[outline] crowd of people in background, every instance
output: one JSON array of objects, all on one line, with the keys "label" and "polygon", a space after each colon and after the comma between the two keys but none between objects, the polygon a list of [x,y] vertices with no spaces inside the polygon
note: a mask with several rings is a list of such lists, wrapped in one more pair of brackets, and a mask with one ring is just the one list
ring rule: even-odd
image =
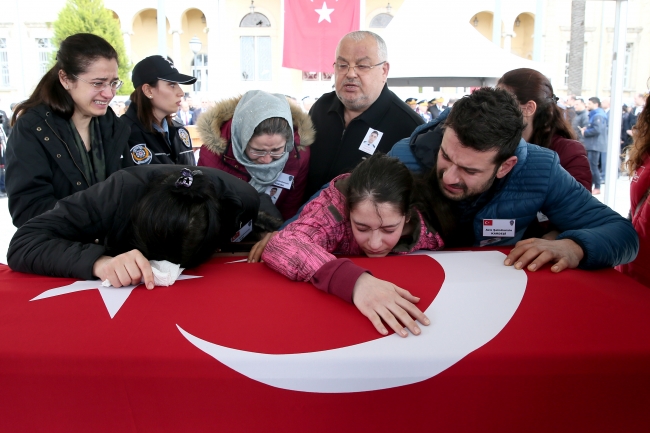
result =
[{"label": "crowd of people in background", "polygon": [[[588,153],[592,177],[593,195],[601,194],[600,186],[605,183],[605,176],[607,164],[607,141],[609,132],[610,106],[610,97],[600,98],[596,96],[586,98],[582,96],[570,95],[564,100],[559,102],[560,106],[566,109],[567,117],[570,121],[577,139],[584,145]],[[627,159],[626,153],[629,147],[633,144],[634,130],[638,118],[644,107],[647,94],[640,93],[635,95],[633,103],[625,103],[622,108],[622,113],[620,135],[620,145],[621,165],[618,173],[625,173],[624,163]]]},{"label": "crowd of people in background", "polygon": [[[28,99],[15,106],[7,135],[7,191],[11,218],[18,229],[7,254],[12,270],[87,279],[98,277],[116,287],[143,282],[153,289],[150,260],[167,260],[185,267],[198,265],[219,249],[249,250],[249,263],[261,260],[290,279],[311,282],[315,287],[354,304],[382,335],[390,328],[403,338],[431,322],[417,307],[418,298],[403,289],[376,277],[337,253],[375,257],[451,247],[513,246],[503,264],[533,272],[549,264],[555,274],[569,268],[596,269],[615,266],[648,286],[648,178],[644,165],[650,160],[646,96],[640,93],[622,120],[620,153],[631,150],[627,169],[632,177],[632,223],[597,200],[606,167],[609,100],[574,96],[561,103],[546,76],[526,67],[505,73],[494,88],[480,88],[459,99],[401,99],[386,86],[390,67],[387,46],[381,37],[369,31],[355,31],[341,38],[334,57],[334,90],[319,97],[296,98],[252,89],[239,97],[215,101],[189,97],[182,86],[192,84],[197,78],[179,73],[171,59],[156,55],[140,60],[132,70],[133,92],[125,102],[112,101],[122,82],[118,76],[118,53],[102,38],[89,34],[72,35],[62,42],[55,62]],[[197,131],[203,145],[196,156],[190,131]]]}]

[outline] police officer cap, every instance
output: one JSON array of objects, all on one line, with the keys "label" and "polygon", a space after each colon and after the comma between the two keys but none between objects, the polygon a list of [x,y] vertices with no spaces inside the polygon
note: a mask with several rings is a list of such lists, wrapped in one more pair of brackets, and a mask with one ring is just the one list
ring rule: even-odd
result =
[{"label": "police officer cap", "polygon": [[154,55],[146,58],[137,63],[134,68],[132,74],[132,80],[134,87],[138,87],[146,83],[151,83],[160,80],[182,84],[192,84],[196,82],[197,78],[179,73],[173,63],[169,60],[159,55]]}]

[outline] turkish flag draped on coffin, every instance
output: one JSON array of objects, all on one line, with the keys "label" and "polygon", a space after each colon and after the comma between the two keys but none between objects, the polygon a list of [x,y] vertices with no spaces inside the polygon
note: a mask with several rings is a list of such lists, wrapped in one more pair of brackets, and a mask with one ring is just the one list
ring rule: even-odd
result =
[{"label": "turkish flag draped on coffin", "polygon": [[352,31],[359,30],[360,22],[360,0],[284,0],[285,9],[283,67],[315,72],[333,72],[332,66],[338,41],[346,34]]}]

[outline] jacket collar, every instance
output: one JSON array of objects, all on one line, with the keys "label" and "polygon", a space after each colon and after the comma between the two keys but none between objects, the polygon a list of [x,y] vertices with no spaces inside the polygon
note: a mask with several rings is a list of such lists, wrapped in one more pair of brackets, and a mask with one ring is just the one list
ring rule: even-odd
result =
[{"label": "jacket collar", "polygon": [[[351,121],[362,120],[366,123],[371,124],[376,124],[380,123],[391,106],[390,90],[389,90],[387,85],[385,84],[377,100],[365,111]],[[329,108],[327,113],[336,112],[343,120],[345,107],[336,94]]]}]

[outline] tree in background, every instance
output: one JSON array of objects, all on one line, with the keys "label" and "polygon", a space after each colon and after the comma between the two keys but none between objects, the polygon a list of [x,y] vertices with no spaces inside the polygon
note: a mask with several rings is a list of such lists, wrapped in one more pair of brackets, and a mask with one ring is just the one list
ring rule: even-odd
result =
[{"label": "tree in background", "polygon": [[124,85],[119,89],[118,94],[123,95],[129,95],[134,89],[130,77],[131,65],[127,56],[118,20],[113,16],[113,12],[105,8],[102,0],[67,0],[65,6],[59,13],[57,20],[53,23],[54,31],[54,46],[58,47],[63,40],[69,36],[78,33],[91,33],[101,37],[108,41],[118,53],[119,61],[119,67],[118,72],[120,79],[124,81]]},{"label": "tree in background", "polygon": [[571,21],[571,30],[569,54],[568,76],[567,85],[569,94],[578,95],[582,94],[583,65],[584,59],[585,18],[586,0],[572,0]]}]

